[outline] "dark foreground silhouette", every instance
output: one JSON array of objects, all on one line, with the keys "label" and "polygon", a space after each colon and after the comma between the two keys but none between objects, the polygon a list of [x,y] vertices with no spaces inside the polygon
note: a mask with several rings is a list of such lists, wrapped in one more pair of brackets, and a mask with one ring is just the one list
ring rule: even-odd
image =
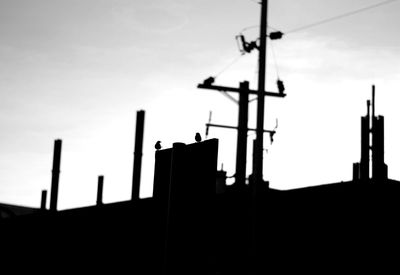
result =
[{"label": "dark foreground silhouette", "polygon": [[[251,270],[264,274],[277,268],[281,271],[335,271],[352,270],[362,272],[375,268],[398,268],[399,228],[398,224],[400,183],[390,180],[361,180],[286,191],[270,190],[266,185],[259,188],[255,208],[252,185],[240,190],[228,187],[224,193],[215,194],[215,181],[217,140],[211,140],[186,146],[178,143],[173,149],[156,151],[154,197],[144,199],[55,212],[47,211],[5,219],[1,221],[2,250],[7,253],[1,266],[15,270],[33,271],[50,269],[59,274],[63,269],[100,271],[107,270],[124,270],[139,274],[252,274]],[[256,230],[253,230],[254,218],[256,216]]]},{"label": "dark foreground silhouette", "polygon": [[[4,270],[58,274],[71,272],[110,273],[128,272],[134,274],[232,274],[319,273],[385,273],[385,269],[395,272],[399,269],[400,229],[400,182],[388,179],[384,159],[383,116],[375,117],[374,109],[370,115],[370,102],[366,116],[362,118],[361,162],[353,165],[353,181],[282,191],[270,189],[266,181],[258,187],[251,182],[246,185],[225,186],[226,172],[217,170],[218,140],[212,139],[188,145],[175,143],[173,148],[155,151],[154,193],[152,198],[140,199],[103,205],[100,195],[96,206],[61,211],[17,208],[1,205],[3,213],[0,223],[1,248],[4,253],[1,264]],[[101,185],[104,178],[98,178]]]}]

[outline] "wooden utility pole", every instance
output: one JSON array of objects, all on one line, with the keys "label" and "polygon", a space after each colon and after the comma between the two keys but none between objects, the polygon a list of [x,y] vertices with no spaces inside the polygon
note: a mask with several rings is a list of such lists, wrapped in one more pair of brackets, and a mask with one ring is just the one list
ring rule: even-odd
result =
[{"label": "wooden utility pole", "polygon": [[258,212],[259,208],[258,207],[258,190],[263,184],[263,155],[264,117],[265,99],[264,95],[266,74],[266,64],[267,30],[267,22],[268,0],[262,0],[261,5],[260,39],[259,52],[259,65],[258,86],[257,109],[257,114],[256,137],[254,149],[253,168],[253,186],[251,204],[251,237],[250,254],[251,274],[258,274],[258,240],[259,234],[258,221],[259,217]]},{"label": "wooden utility pole", "polygon": [[[248,129],[245,122],[246,118],[245,115],[240,116],[238,127],[214,124],[208,123],[207,126],[219,127],[240,130],[238,136],[236,174],[236,179],[238,183],[243,183],[243,174],[245,174],[246,149],[247,139],[244,134],[252,130],[256,130],[256,138],[253,144],[253,168],[251,182],[252,187],[250,212],[251,220],[251,245],[249,254],[252,267],[252,271],[257,272],[258,261],[257,258],[257,240],[259,235],[258,222],[259,216],[258,211],[260,188],[264,185],[263,174],[264,133],[269,132],[271,136],[271,143],[273,134],[275,134],[275,130],[269,131],[264,130],[265,100],[265,96],[280,97],[285,97],[283,81],[277,79],[278,93],[270,92],[265,91],[266,78],[267,36],[272,40],[281,39],[283,33],[278,31],[267,34],[267,24],[268,0],[261,0],[261,15],[259,45],[257,45],[257,41],[247,42],[243,35],[239,35],[242,46],[240,50],[242,54],[249,53],[255,49],[259,50],[258,90],[253,90],[249,89],[246,83],[246,95],[240,94],[242,96],[247,96],[253,94],[257,94],[257,122],[256,129]],[[245,87],[236,88],[214,85],[215,77],[208,77],[203,83],[198,85],[198,88],[217,90],[225,93],[230,92],[239,92]],[[242,98],[239,103],[245,104],[248,99]],[[242,106],[242,110],[248,111],[245,106]]]},{"label": "wooden utility pole", "polygon": [[265,97],[264,98],[265,86],[266,62],[267,22],[268,0],[262,0],[261,5],[261,14],[260,31],[259,60],[258,88],[257,109],[257,116],[256,137],[253,168],[253,175],[256,186],[263,182],[263,145],[264,123],[264,119]]},{"label": "wooden utility pole", "polygon": [[[259,56],[258,89],[256,90],[247,89],[249,94],[257,94],[257,115],[256,138],[253,150],[253,166],[252,181],[256,186],[263,183],[263,160],[264,138],[263,134],[265,133],[264,127],[265,107],[265,96],[281,97],[285,97],[283,82],[278,79],[277,83],[279,92],[277,93],[265,91],[266,75],[267,39],[268,35],[267,30],[267,26],[268,0],[261,0],[261,15],[259,45],[257,45],[255,41],[248,43],[245,40],[243,36],[242,37],[243,48],[246,49],[242,53],[248,53],[255,49],[259,49]],[[210,77],[205,80],[203,84],[199,84],[198,88],[218,90],[224,92],[238,92],[238,89],[229,87],[214,85],[214,77]],[[270,34],[269,38],[273,40],[280,39],[284,33],[277,31]]]}]

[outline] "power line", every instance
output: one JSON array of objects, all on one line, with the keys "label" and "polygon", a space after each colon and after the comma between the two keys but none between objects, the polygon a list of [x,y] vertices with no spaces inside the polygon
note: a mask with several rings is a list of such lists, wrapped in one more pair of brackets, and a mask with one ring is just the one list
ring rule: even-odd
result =
[{"label": "power line", "polygon": [[340,19],[354,15],[369,10],[385,5],[386,5],[399,0],[389,0],[381,2],[380,2],[366,7],[351,11],[332,17],[322,20],[296,28],[290,30],[285,32],[285,34],[297,32],[306,29],[313,27],[331,22]]},{"label": "power line", "polygon": [[235,58],[227,65],[221,70],[216,74],[214,76],[215,78],[219,76],[224,72],[231,67],[237,62],[241,59],[240,58],[245,54],[241,54]]},{"label": "power line", "polygon": [[236,99],[232,96],[226,92],[225,91],[221,91],[222,94],[235,103],[238,104],[238,100]]},{"label": "power line", "polygon": [[[239,33],[241,34],[246,31],[252,29],[258,28],[261,26],[257,25],[253,25],[246,27],[242,29]],[[273,31],[277,31],[279,30],[273,27],[268,25],[267,27],[270,29],[275,30]]]},{"label": "power line", "polygon": [[246,27],[242,29],[239,33],[241,34],[246,31],[252,29],[259,28],[259,25],[252,25],[247,27]]},{"label": "power line", "polygon": [[[328,23],[334,21],[347,17],[351,16],[376,8],[398,1],[399,0],[387,0],[378,3],[361,8],[338,15],[322,20],[296,28],[290,30],[285,32],[284,34],[292,33],[307,29],[313,27]],[[230,63],[215,75],[214,77],[217,77],[234,65],[244,54],[241,54],[234,59]],[[250,29],[259,28],[259,25],[252,25],[241,29],[240,34]],[[278,68],[275,54],[273,51],[273,55],[277,72],[278,76],[279,74]],[[270,26],[267,27],[277,31],[277,29]],[[253,2],[260,3],[256,0],[249,0]]]}]

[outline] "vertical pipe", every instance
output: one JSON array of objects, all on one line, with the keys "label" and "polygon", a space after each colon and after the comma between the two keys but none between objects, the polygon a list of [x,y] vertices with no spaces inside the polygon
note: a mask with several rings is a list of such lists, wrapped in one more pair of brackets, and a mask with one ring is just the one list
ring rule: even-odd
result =
[{"label": "vertical pipe", "polygon": [[[375,116],[375,85],[372,85],[372,122]],[[373,127],[373,122],[372,124],[372,129]]]},{"label": "vertical pipe", "polygon": [[255,163],[253,165],[253,176],[255,177],[255,181],[256,185],[262,183],[263,179],[263,145],[264,123],[264,103],[265,99],[264,95],[265,89],[266,59],[267,35],[267,20],[268,0],[262,0],[261,7],[260,37],[259,56],[259,63],[258,86],[257,113],[256,145],[255,159]]},{"label": "vertical pipe", "polygon": [[40,209],[42,210],[46,210],[47,194],[47,190],[42,190],[41,197],[41,205]]},{"label": "vertical pipe", "polygon": [[136,125],[135,141],[134,162],[133,170],[132,187],[132,194],[131,199],[134,200],[139,200],[140,184],[141,171],[142,161],[142,152],[143,144],[144,128],[145,110],[141,110],[137,112]]},{"label": "vertical pipe", "polygon": [[104,176],[100,175],[102,176],[98,176],[98,183],[97,194],[96,205],[98,206],[103,204],[103,200],[102,202],[103,196],[103,188]]},{"label": "vertical pipe", "polygon": [[370,163],[370,121],[369,111],[367,116],[361,117],[361,151],[360,172],[360,179],[363,180],[367,180],[369,179]]},{"label": "vertical pipe", "polygon": [[[253,165],[254,165],[256,161],[255,162],[256,154],[256,139],[253,139],[252,146],[253,152],[252,157],[252,161]],[[252,186],[255,184],[254,170],[254,166],[253,168],[253,172],[249,177],[249,185]]]},{"label": "vertical pipe", "polygon": [[249,82],[245,81],[240,83],[239,102],[238,128],[237,139],[236,165],[236,169],[235,176],[236,180],[234,185],[238,187],[241,186],[241,187],[245,185],[246,175],[246,168],[247,146],[248,119],[248,106],[249,96],[248,92],[249,86]]},{"label": "vertical pipe", "polygon": [[371,139],[370,143],[371,143],[370,147],[371,157],[371,162],[370,160],[371,165],[370,169],[372,172],[372,178],[376,178],[376,151],[377,137],[376,132],[377,134],[376,128],[375,109],[375,85],[372,85],[372,116],[371,121],[370,134],[372,131]]},{"label": "vertical pipe", "polygon": [[57,211],[58,193],[59,182],[60,166],[61,156],[62,140],[58,139],[56,139],[54,145],[53,163],[52,176],[51,186],[50,205],[50,210],[53,211]]}]

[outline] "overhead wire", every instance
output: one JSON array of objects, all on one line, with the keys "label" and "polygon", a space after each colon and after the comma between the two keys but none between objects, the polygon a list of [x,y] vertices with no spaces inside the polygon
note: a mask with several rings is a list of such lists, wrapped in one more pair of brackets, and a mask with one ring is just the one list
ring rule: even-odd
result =
[{"label": "overhead wire", "polygon": [[[252,26],[248,26],[242,29],[239,33],[240,34],[241,34],[246,31],[252,29],[258,28],[261,26],[257,25],[250,25]],[[267,27],[270,29],[275,30],[273,31],[278,31],[278,29],[268,25]]]},{"label": "overhead wire", "polygon": [[272,40],[270,44],[271,46],[271,50],[273,61],[275,66],[276,72],[278,78],[279,80],[279,75],[280,75],[279,71],[279,67],[277,61],[276,54],[274,48],[274,47]]},{"label": "overhead wire", "polygon": [[[398,1],[399,0],[385,0],[387,1],[382,1],[365,7],[350,11],[331,17],[311,23],[300,27],[294,28],[284,32],[284,34],[292,33],[296,32],[310,28],[328,23],[334,21],[347,17],[351,16],[370,10]],[[252,25],[242,29],[239,33],[241,34],[246,31],[251,29],[258,28],[259,28],[259,25]],[[279,31],[279,30],[271,26],[267,27],[270,28],[275,31]]]},{"label": "overhead wire", "polygon": [[239,61],[242,56],[244,56],[244,55],[242,52],[240,55],[236,57],[221,70],[216,74],[215,73],[214,78],[216,78],[222,74],[224,72],[231,67],[237,62]]},{"label": "overhead wire", "polygon": [[[285,35],[291,33],[299,32],[303,30],[321,25],[334,21],[347,17],[351,16],[373,9],[392,3],[399,0],[386,0],[361,8],[347,12],[331,17],[311,23],[300,27],[294,28],[284,32]],[[231,67],[240,60],[244,53],[242,53],[236,57],[227,65],[222,69],[214,76],[215,78],[219,76]],[[279,77],[279,68],[278,68],[276,56],[272,43],[271,44],[272,54],[274,61],[278,77]],[[259,28],[259,25],[252,25],[242,29],[239,33],[241,34],[246,31],[255,28]],[[225,93],[223,93],[233,101],[237,103],[237,100]],[[268,26],[268,28],[278,31],[275,27]],[[255,3],[261,3],[256,0],[249,0]]]},{"label": "overhead wire", "polygon": [[285,34],[292,33],[307,29],[313,27],[328,23],[334,21],[347,17],[360,13],[385,5],[386,5],[399,0],[387,0],[378,3],[361,8],[338,15],[312,23],[286,31]]},{"label": "overhead wire", "polygon": [[228,93],[225,91],[220,91],[222,94],[235,103],[238,104],[238,100],[236,99]]},{"label": "overhead wire", "polygon": [[[311,23],[297,28],[291,29],[283,33],[285,34],[292,33],[304,30],[313,27],[325,24],[334,21],[347,17],[355,15],[369,10],[374,9],[397,1],[399,0],[385,0],[387,1],[382,1],[365,7],[350,11],[331,17]],[[275,67],[278,79],[280,74],[275,51],[274,46],[271,39],[271,48],[273,60]],[[241,33],[247,30],[259,27],[259,25],[255,25],[244,28],[241,32]],[[270,28],[276,31],[278,31],[278,30],[270,26],[267,27]],[[250,102],[254,100],[255,99],[251,100],[250,101]]]}]

